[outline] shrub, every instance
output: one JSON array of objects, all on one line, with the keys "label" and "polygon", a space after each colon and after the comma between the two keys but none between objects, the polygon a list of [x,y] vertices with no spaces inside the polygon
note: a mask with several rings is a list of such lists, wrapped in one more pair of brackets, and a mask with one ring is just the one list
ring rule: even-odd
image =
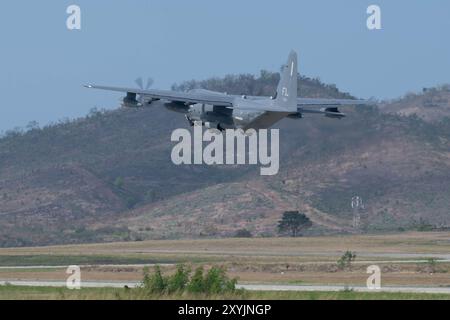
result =
[{"label": "shrub", "polygon": [[114,186],[116,186],[118,188],[123,188],[124,184],[124,179],[121,177],[117,177],[114,182]]},{"label": "shrub", "polygon": [[146,293],[159,295],[166,294],[182,294],[185,292],[196,294],[204,294],[208,295],[215,294],[232,293],[236,291],[236,287],[237,279],[229,279],[224,268],[214,266],[205,274],[203,267],[198,267],[191,277],[191,269],[182,264],[179,264],[176,271],[172,276],[164,276],[161,271],[160,266],[155,266],[154,274],[150,274],[148,268],[144,268],[144,276],[141,287]]},{"label": "shrub", "polygon": [[167,279],[164,278],[161,272],[161,270],[159,266],[155,266],[155,268],[154,273],[150,275],[147,266],[144,270],[143,288],[148,292],[154,294],[162,294],[166,291],[167,285]]},{"label": "shrub", "polygon": [[436,271],[436,259],[432,258],[428,258],[430,259],[427,259],[427,271],[430,273],[435,273]]},{"label": "shrub", "polygon": [[356,258],[356,254],[350,251],[346,251],[337,262],[338,267],[341,271],[342,270],[351,266],[351,262],[353,262]]},{"label": "shrub", "polygon": [[244,228],[245,229],[240,229],[236,231],[234,237],[239,238],[251,238],[252,236],[251,232],[248,230]]},{"label": "shrub", "polygon": [[185,267],[184,265],[180,264],[179,266],[178,264],[175,274],[168,278],[167,285],[167,291],[168,293],[183,292],[185,289],[188,283],[189,279],[190,269]]},{"label": "shrub", "polygon": [[203,277],[204,271],[203,267],[198,267],[195,271],[188,284],[186,290],[191,293],[195,293],[195,294],[204,292],[205,290],[204,281]]},{"label": "shrub", "polygon": [[212,267],[208,272],[204,280],[204,293],[210,294],[214,294],[228,292],[234,292],[237,281],[236,279],[229,279],[226,275],[225,269],[222,267]]}]

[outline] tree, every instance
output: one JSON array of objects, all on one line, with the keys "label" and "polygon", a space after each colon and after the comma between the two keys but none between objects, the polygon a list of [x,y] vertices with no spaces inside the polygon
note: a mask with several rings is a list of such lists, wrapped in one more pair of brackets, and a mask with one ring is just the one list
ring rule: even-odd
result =
[{"label": "tree", "polygon": [[311,220],[304,214],[297,211],[287,211],[283,213],[282,219],[278,223],[278,229],[280,233],[288,231],[291,233],[292,237],[296,237],[300,232],[309,228],[312,226]]},{"label": "tree", "polygon": [[39,123],[36,121],[31,121],[27,124],[26,129],[28,131],[39,129]]}]

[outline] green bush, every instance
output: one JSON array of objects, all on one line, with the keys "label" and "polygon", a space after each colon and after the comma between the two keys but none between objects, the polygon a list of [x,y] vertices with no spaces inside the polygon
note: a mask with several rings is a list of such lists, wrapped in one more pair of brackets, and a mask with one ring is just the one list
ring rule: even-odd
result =
[{"label": "green bush", "polygon": [[123,188],[124,184],[124,179],[121,177],[117,177],[114,182],[114,186],[116,186],[118,188]]},{"label": "green bush", "polygon": [[201,293],[205,291],[204,275],[204,271],[203,267],[198,267],[195,271],[193,276],[191,278],[186,288],[188,292],[196,294]]},{"label": "green bush", "polygon": [[144,268],[144,276],[141,287],[146,292],[144,293],[161,295],[165,294],[169,295],[174,294],[182,294],[185,292],[195,294],[203,294],[208,295],[217,294],[232,293],[236,291],[237,279],[228,279],[225,268],[215,266],[211,267],[205,275],[203,266],[197,268],[192,276],[191,273],[191,269],[182,264],[178,265],[175,273],[170,276],[165,276],[163,275],[159,266],[155,266],[154,272],[151,275],[148,268]]},{"label": "green bush", "polygon": [[161,294],[165,292],[167,287],[167,279],[164,278],[162,274],[159,266],[155,266],[155,270],[153,274],[149,275],[149,269],[146,267],[144,270],[143,288],[150,293],[155,294]]},{"label": "green bush", "polygon": [[168,278],[167,283],[167,291],[169,294],[177,292],[183,292],[185,289],[188,283],[189,279],[190,269],[186,268],[185,266],[181,264],[182,265],[178,265],[175,274]]},{"label": "green bush", "polygon": [[204,293],[210,294],[214,294],[228,292],[234,292],[237,280],[233,279],[229,280],[223,267],[212,267],[208,272],[204,280]]},{"label": "green bush", "polygon": [[346,251],[337,262],[338,267],[340,270],[344,270],[346,268],[350,268],[351,264],[356,258],[356,254],[350,251]]}]

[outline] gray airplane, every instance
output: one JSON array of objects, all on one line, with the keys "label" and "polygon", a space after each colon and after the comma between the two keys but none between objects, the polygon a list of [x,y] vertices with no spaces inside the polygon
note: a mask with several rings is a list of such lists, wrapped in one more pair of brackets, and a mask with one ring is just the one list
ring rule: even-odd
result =
[{"label": "gray airplane", "polygon": [[282,67],[279,83],[274,97],[232,95],[203,89],[194,89],[187,92],[180,92],[165,90],[143,89],[142,80],[137,81],[141,88],[139,89],[92,85],[85,85],[89,88],[116,91],[127,93],[122,102],[122,107],[143,107],[151,105],[161,105],[170,110],[183,113],[191,125],[200,120],[205,127],[218,130],[241,128],[245,130],[250,129],[268,128],[285,117],[296,119],[300,119],[304,113],[321,114],[328,117],[339,119],[346,116],[338,110],[338,106],[347,105],[359,105],[370,104],[364,100],[338,99],[297,98],[297,83],[298,79],[297,68],[297,52],[291,51],[286,64]]}]

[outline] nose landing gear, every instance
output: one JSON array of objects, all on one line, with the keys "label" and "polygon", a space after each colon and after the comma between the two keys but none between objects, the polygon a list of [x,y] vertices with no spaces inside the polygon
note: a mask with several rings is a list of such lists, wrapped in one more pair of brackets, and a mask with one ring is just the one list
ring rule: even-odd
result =
[{"label": "nose landing gear", "polygon": [[217,129],[221,132],[223,132],[225,129],[220,126],[220,123],[217,124]]},{"label": "nose landing gear", "polygon": [[185,115],[186,120],[189,122],[190,126],[194,126],[194,121],[191,120],[188,115]]}]

